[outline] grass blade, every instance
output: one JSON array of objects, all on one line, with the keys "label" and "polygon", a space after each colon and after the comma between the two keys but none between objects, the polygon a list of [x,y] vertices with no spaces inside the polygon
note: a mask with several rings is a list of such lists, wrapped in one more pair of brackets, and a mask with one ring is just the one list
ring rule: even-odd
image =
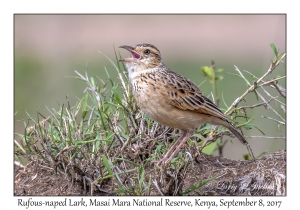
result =
[{"label": "grass blade", "polygon": [[214,176],[214,177],[207,179],[198,183],[197,184],[190,187],[183,191],[182,194],[184,195],[196,190],[208,183],[217,178],[219,176]]}]

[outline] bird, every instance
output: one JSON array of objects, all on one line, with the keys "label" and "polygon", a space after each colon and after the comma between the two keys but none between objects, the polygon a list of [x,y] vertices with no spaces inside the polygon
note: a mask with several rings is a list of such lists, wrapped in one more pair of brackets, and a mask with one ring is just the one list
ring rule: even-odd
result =
[{"label": "bird", "polygon": [[149,117],[153,120],[163,125],[178,129],[182,132],[177,140],[166,153],[163,158],[158,161],[156,165],[167,165],[177,154],[181,148],[194,133],[195,129],[206,123],[223,126],[231,131],[239,140],[242,144],[246,145],[252,159],[255,159],[252,150],[250,146],[244,137],[228,120],[226,116],[212,101],[207,98],[193,82],[168,68],[164,63],[162,59],[161,54],[158,48],[151,44],[144,43],[133,46],[123,45],[119,47],[131,52],[131,57],[120,59],[119,62],[123,62],[127,68],[131,91],[140,109]]}]

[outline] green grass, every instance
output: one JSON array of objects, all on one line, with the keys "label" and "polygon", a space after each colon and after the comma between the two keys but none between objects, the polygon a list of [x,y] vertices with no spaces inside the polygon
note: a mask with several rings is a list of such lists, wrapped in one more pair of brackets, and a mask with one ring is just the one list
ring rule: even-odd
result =
[{"label": "green grass", "polygon": [[[105,67],[108,79],[104,81],[97,77],[89,77],[87,71],[83,75],[75,70],[77,79],[86,83],[85,95],[74,104],[70,104],[68,96],[65,104],[60,105],[59,110],[47,108],[49,114],[38,113],[36,119],[27,113],[29,120],[24,122],[24,134],[16,134],[21,138],[21,142],[15,141],[15,155],[18,160],[25,158],[29,161],[41,160],[62,175],[66,174],[74,180],[78,180],[78,174],[89,180],[89,186],[100,189],[105,188],[111,195],[156,195],[160,193],[178,195],[184,195],[195,191],[205,184],[214,179],[214,177],[195,183],[183,190],[177,182],[179,175],[184,180],[188,169],[191,165],[192,154],[196,154],[211,131],[211,125],[206,124],[197,130],[188,143],[188,148],[172,160],[169,169],[156,166],[153,162],[161,159],[178,135],[178,129],[170,129],[151,120],[140,111],[130,91],[126,70],[123,65],[108,59],[118,75],[118,81],[112,78]],[[232,107],[230,119],[234,119],[238,116],[242,117],[243,121],[239,126],[245,128],[255,128],[244,112],[236,107]],[[217,95],[216,81],[224,76],[212,72],[213,68],[205,67],[208,78],[213,87],[215,97],[219,100],[225,98]],[[211,154],[222,147],[223,140],[215,137],[203,150],[206,154]],[[214,130],[213,136],[229,134],[224,128],[219,127]],[[166,177],[169,173],[173,174],[173,185],[168,185],[165,180],[171,179]],[[159,183],[160,177],[164,177],[163,182]],[[35,126],[27,126],[29,121]],[[116,60],[120,59],[116,52]],[[248,85],[252,84],[247,79]]]}]

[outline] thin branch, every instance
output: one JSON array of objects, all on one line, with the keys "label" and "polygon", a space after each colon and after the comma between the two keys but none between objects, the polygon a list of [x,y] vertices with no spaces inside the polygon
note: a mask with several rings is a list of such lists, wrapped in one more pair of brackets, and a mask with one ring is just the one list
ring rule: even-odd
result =
[{"label": "thin branch", "polygon": [[286,78],[286,76],[281,76],[283,77],[276,78],[263,83],[258,86],[258,87],[263,86],[267,86],[274,85],[274,82],[284,78]]},{"label": "thin branch", "polygon": [[285,106],[286,104],[277,99],[278,98],[273,96],[263,87],[261,87],[264,92],[270,97],[272,98],[279,103]]},{"label": "thin branch", "polygon": [[267,72],[259,79],[258,78],[257,83],[258,83],[262,80],[274,70],[280,63],[286,55],[286,53],[283,53],[280,58],[277,59],[276,63],[272,63],[269,68]]},{"label": "thin branch", "polygon": [[283,111],[286,115],[286,110],[284,105],[281,105],[282,112]]},{"label": "thin branch", "polygon": [[[268,107],[269,108],[279,117],[284,121],[286,120],[282,117],[280,116],[282,115],[280,115],[275,111],[273,107],[268,104],[266,104]],[[257,94],[262,97],[260,93],[258,91]],[[273,98],[275,98],[274,96]]]},{"label": "thin branch", "polygon": [[156,180],[152,181],[152,182],[157,189],[159,193],[163,196],[164,196],[164,195],[160,189],[158,185]]},{"label": "thin branch", "polygon": [[[281,95],[285,98],[286,98],[286,90],[280,86],[273,83],[274,84],[269,85],[271,86],[269,87],[276,88]],[[243,71],[249,74],[257,79],[259,78],[257,77],[248,71],[246,70]],[[274,98],[276,101],[280,103],[285,105],[284,103],[275,98]],[[264,88],[265,87],[260,86],[265,92],[266,92]],[[266,82],[264,81],[262,80],[262,82]]]},{"label": "thin branch", "polygon": [[265,116],[261,116],[264,118],[265,118],[275,121],[280,124],[284,125],[287,123],[283,122],[282,122],[273,118]]},{"label": "thin branch", "polygon": [[[272,63],[266,73],[260,78],[251,86],[247,89],[245,93],[243,94],[233,102],[233,104],[226,110],[225,114],[226,114],[242,100],[249,92],[253,92],[257,87],[257,84],[260,82],[276,68],[282,60],[285,57],[286,53],[283,53],[281,57],[274,63]],[[238,66],[235,66],[235,70],[238,71],[241,76],[244,77],[240,71],[237,67]]]},{"label": "thin branch", "polygon": [[286,139],[286,137],[280,137],[282,136],[278,137],[264,136],[246,136],[244,137],[251,138],[260,138],[273,139]]},{"label": "thin branch", "polygon": [[[236,106],[242,99],[243,98],[250,92],[252,92],[254,89],[254,87],[257,87],[257,83],[253,83],[255,84],[253,85],[249,88],[247,90],[241,97],[237,98],[231,106],[231,107],[229,107],[225,113],[226,114],[228,114],[228,111],[234,106]],[[261,94],[257,91],[257,95],[264,101],[265,105],[269,108],[278,116],[284,121],[285,121],[284,118],[281,117],[266,101]],[[275,97],[271,96],[263,87],[263,89],[270,97],[275,99]],[[237,67],[236,66],[236,70],[241,74],[241,73]]]},{"label": "thin branch", "polygon": [[286,98],[286,89],[285,89],[279,85],[278,85],[274,83],[272,85],[275,87],[282,97]]},{"label": "thin branch", "polygon": [[263,106],[264,106],[270,103],[273,99],[272,97],[269,101],[260,103],[250,106],[242,106],[231,110],[228,114],[229,115],[230,115],[235,111],[237,111],[243,109],[251,108],[251,109],[256,107]]}]

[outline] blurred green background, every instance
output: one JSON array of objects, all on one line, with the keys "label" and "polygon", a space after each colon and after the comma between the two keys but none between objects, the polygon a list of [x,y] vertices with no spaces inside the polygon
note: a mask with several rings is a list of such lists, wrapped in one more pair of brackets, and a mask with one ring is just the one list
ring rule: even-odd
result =
[{"label": "blurred green background", "polygon": [[[59,105],[66,103],[66,95],[68,95],[71,105],[75,105],[75,101],[82,97],[86,84],[71,77],[75,76],[74,69],[82,73],[86,70],[90,76],[97,76],[106,81],[107,77],[104,67],[108,69],[111,76],[117,80],[116,72],[110,63],[99,51],[115,61],[114,49],[121,45],[133,45],[141,43],[149,43],[155,45],[160,51],[165,64],[173,70],[187,77],[197,84],[202,83],[205,79],[201,72],[201,66],[210,66],[213,59],[218,69],[222,67],[224,79],[217,83],[220,100],[220,108],[225,108],[222,98],[222,93],[228,106],[239,96],[245,92],[247,86],[242,79],[229,73],[237,73],[234,69],[235,64],[241,71],[246,70],[259,77],[265,73],[274,57],[269,43],[274,43],[280,52],[286,52],[286,15],[281,15],[14,15],[14,95],[15,133],[24,133],[24,122],[29,122],[25,111],[36,118],[38,111],[45,116],[50,115],[45,107],[59,109]],[[256,125],[268,136],[286,136],[285,126],[278,126],[277,123],[261,117],[262,115],[280,119],[269,110],[261,107],[248,112],[253,118],[252,124]],[[285,149],[285,140],[280,139],[248,138],[249,142],[256,156],[262,152],[272,152],[281,149]],[[240,144],[237,139],[234,139],[225,146],[224,155],[229,158],[241,158],[242,154],[247,152],[247,148]],[[199,87],[206,96],[210,94],[212,90],[211,86],[207,80]],[[274,78],[280,75],[286,75],[285,69],[281,64],[269,78]],[[258,103],[253,93],[241,105],[252,105]],[[245,131],[245,136],[263,135],[255,129]],[[278,103],[271,104],[281,115],[285,117]],[[128,52],[120,50],[123,57],[129,56]],[[286,88],[285,80],[281,80],[279,84]],[[248,79],[252,80],[250,76],[245,73]]]}]

